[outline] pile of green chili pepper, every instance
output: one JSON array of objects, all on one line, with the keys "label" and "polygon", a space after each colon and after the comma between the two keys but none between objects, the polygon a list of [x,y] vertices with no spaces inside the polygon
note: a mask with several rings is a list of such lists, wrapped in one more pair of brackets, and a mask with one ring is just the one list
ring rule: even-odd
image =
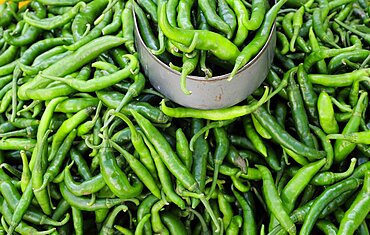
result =
[{"label": "pile of green chili pepper", "polygon": [[[215,1],[155,0],[33,0],[20,8],[16,1],[0,3],[0,234],[274,234],[369,234],[370,190],[370,122],[369,113],[370,69],[370,3],[365,0],[313,0],[268,2],[264,0],[219,0]],[[278,41],[273,64],[264,83],[244,101],[234,106],[216,110],[199,110],[182,107],[166,99],[152,88],[141,69],[134,42],[134,13],[144,41],[155,55],[189,74],[197,70],[211,77],[213,71],[227,72],[247,62],[264,42],[275,21]]]}]

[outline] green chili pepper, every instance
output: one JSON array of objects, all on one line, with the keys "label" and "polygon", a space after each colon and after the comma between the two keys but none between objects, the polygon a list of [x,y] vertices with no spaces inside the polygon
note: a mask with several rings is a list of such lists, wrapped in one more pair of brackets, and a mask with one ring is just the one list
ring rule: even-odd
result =
[{"label": "green chili pepper", "polygon": [[[66,75],[75,71],[98,56],[102,52],[114,47],[115,47],[124,43],[123,39],[118,37],[112,36],[104,36],[94,40],[87,44],[81,47],[73,53],[65,57],[49,67],[43,71],[43,75],[62,76]],[[31,88],[31,90],[38,89],[47,86],[51,81],[51,80],[44,78],[40,75],[35,77],[32,81],[24,84],[18,88],[18,97],[21,99],[28,99],[30,98],[26,95],[26,91]]]},{"label": "green chili pepper", "polygon": [[339,132],[339,128],[338,124],[335,119],[333,106],[332,101],[329,95],[325,92],[321,92],[318,98],[317,105],[320,124],[321,128],[328,134],[333,133],[337,133]]},{"label": "green chili pepper", "polygon": [[262,139],[259,134],[258,134],[254,128],[252,122],[252,118],[251,120],[250,116],[245,116],[245,118],[243,118],[243,124],[245,132],[247,137],[252,143],[258,152],[262,154],[265,157],[267,157],[267,149]]},{"label": "green chili pepper", "polygon": [[195,133],[191,139],[189,145],[191,151],[195,150],[194,149],[194,144],[200,136],[204,134],[204,133],[208,133],[208,131],[214,128],[219,127],[223,127],[228,125],[234,122],[236,120],[234,119],[230,119],[228,120],[224,120],[212,122],[208,124]]},{"label": "green chili pepper", "polygon": [[[34,224],[44,225],[59,226],[63,225],[69,221],[69,215],[65,213],[60,217],[65,216],[65,217],[61,222],[57,221],[58,217],[57,219],[47,217],[45,214],[31,207],[30,207],[21,213],[25,214],[21,218]],[[21,196],[17,190],[11,182],[7,181],[3,181],[0,185],[1,186],[0,188],[5,200],[9,205],[10,209],[14,212],[21,199]],[[9,224],[11,224],[12,219],[13,215],[9,217]],[[14,217],[17,217],[21,214],[18,214]]]},{"label": "green chili pepper", "polygon": [[183,223],[179,218],[179,217],[174,214],[170,212],[166,212],[162,214],[161,215],[161,219],[163,223],[168,229],[170,233],[171,234],[175,234],[186,235],[187,233],[187,231],[184,224]]},{"label": "green chili pepper", "polygon": [[294,14],[293,18],[292,18],[293,34],[290,41],[290,50],[291,52],[295,52],[295,42],[298,36],[299,36],[300,28],[302,27],[303,21],[303,16],[305,12],[305,7],[303,6],[301,6]]},{"label": "green chili pepper", "polygon": [[113,227],[123,234],[126,235],[132,235],[134,234],[130,229],[122,227],[123,226],[118,225],[114,225]]},{"label": "green chili pepper", "polygon": [[99,225],[98,229],[99,229],[101,225],[104,221],[109,213],[109,209],[105,208],[101,209],[97,209],[95,212],[95,219],[96,223],[100,224]]},{"label": "green chili pepper", "polygon": [[113,225],[114,225],[114,221],[116,218],[119,212],[124,211],[124,212],[128,210],[128,207],[125,205],[119,205],[118,207],[117,205],[107,217],[104,222],[101,229],[100,230],[99,234],[105,235],[106,234],[114,234]]},{"label": "green chili pepper", "polygon": [[[111,21],[111,19],[113,14],[111,10],[109,10],[109,11],[103,14],[101,22],[100,22],[90,31],[86,33],[86,35],[82,37],[82,38],[70,45],[64,46],[65,48],[69,50],[74,51],[78,49],[82,46],[99,37],[102,35],[102,31]],[[86,6],[85,9],[87,8]]]},{"label": "green chili pepper", "polygon": [[197,184],[193,177],[173,151],[168,143],[160,132],[146,119],[141,115],[134,111],[131,112],[140,127],[153,145],[156,149],[158,153],[162,160],[169,169],[172,174],[190,191],[196,191],[194,192],[200,191]]},{"label": "green chili pepper", "polygon": [[[216,11],[212,6],[211,8],[211,3],[207,0],[198,0],[198,4],[200,9],[201,9],[204,14],[206,18],[208,23],[213,27],[225,34],[229,39],[232,36],[230,26],[218,16]],[[160,15],[159,18],[161,17]],[[159,21],[160,23],[160,18]]]},{"label": "green chili pepper", "polygon": [[[6,42],[14,46],[22,46],[29,45],[36,41],[39,35],[42,31],[42,30],[33,26],[28,26],[20,36],[16,37],[10,36],[12,35],[8,32],[10,31],[5,31],[3,36]],[[35,16],[41,19],[46,17],[46,9],[44,5],[38,2],[31,2],[30,5],[35,11]]]},{"label": "green chili pepper", "polygon": [[[342,131],[342,134],[349,134],[357,131],[360,125],[361,119],[362,114],[366,106],[364,102],[367,96],[367,92],[363,92],[360,96],[360,97],[352,113],[352,115],[350,119],[345,126]],[[346,158],[354,149],[356,145],[347,141],[343,140],[336,140],[334,144],[334,162],[339,162]]]},{"label": "green chili pepper", "polygon": [[[122,114],[117,112],[113,112],[112,114],[118,117],[124,121],[129,127],[130,129],[130,133],[131,141],[134,147],[138,153],[140,157],[140,161],[143,163],[146,168],[150,173],[154,179],[157,179],[156,169],[155,168],[153,160],[147,147],[146,147],[144,142],[141,136],[137,131],[136,128],[128,118]],[[156,196],[161,197],[159,196],[158,191]]]},{"label": "green chili pepper", "polygon": [[[55,228],[49,229],[51,230],[43,231],[41,232],[21,221],[17,227],[16,226],[15,231],[23,235],[30,234],[50,234],[53,230],[54,232]],[[12,213],[11,209],[9,208],[9,204],[2,198],[1,197],[0,204],[0,211],[2,215],[6,218],[7,223],[9,223],[11,219]]]},{"label": "green chili pepper", "polygon": [[97,192],[105,186],[106,184],[102,176],[102,174],[99,174],[84,181],[80,183],[75,182],[71,174],[69,168],[70,170],[71,165],[70,165],[65,168],[64,173],[64,181],[66,186],[70,192],[77,196],[82,196],[92,194]]},{"label": "green chili pepper", "polygon": [[271,136],[266,129],[263,128],[263,127],[253,115],[253,113],[251,116],[253,124],[254,127],[257,133],[262,137],[266,139],[271,139]]},{"label": "green chili pepper", "polygon": [[[137,216],[138,224],[136,230],[138,230],[138,232],[135,231],[135,234],[143,234],[139,232],[145,232],[145,234],[152,233],[151,225],[150,221],[148,222],[147,223],[148,219],[145,219],[145,217],[150,218],[150,211],[155,202],[159,201],[158,200],[158,198],[153,195],[148,195],[140,204],[137,210]],[[142,230],[144,231],[140,231],[141,227],[139,227],[139,223],[143,227]]]},{"label": "green chili pepper", "polygon": [[[195,179],[190,172],[177,156],[167,141],[155,126],[146,119],[141,115],[135,111],[130,111],[147,138],[153,145],[157,151],[161,159],[168,169],[180,182],[185,188],[191,192],[200,193],[199,186]],[[216,218],[212,212],[208,202],[202,194],[199,197],[206,209],[210,214],[213,221],[219,230],[219,225]]]},{"label": "green chili pepper", "polygon": [[[194,142],[192,150],[193,152],[193,160],[192,169],[191,171],[194,178],[198,184],[201,191],[205,189],[206,174],[207,166],[207,159],[209,152],[209,145],[208,141],[204,140],[203,135]],[[193,118],[191,122],[191,133],[193,136],[201,130],[203,125],[203,121],[201,119],[197,119]],[[199,200],[195,199],[192,199],[192,208],[195,208]]]},{"label": "green chili pepper", "polygon": [[353,84],[353,82],[361,80],[362,81],[368,81],[367,74],[369,73],[369,69],[361,69],[348,73],[331,75],[313,74],[309,74],[308,79],[314,84],[316,84],[331,87],[344,87],[349,86]]},{"label": "green chili pepper", "polygon": [[[290,40],[292,39],[294,35],[293,20],[295,13],[291,12],[288,12],[284,17],[282,23],[282,27],[285,34]],[[295,43],[300,50],[306,53],[310,52],[311,49],[310,48],[307,44],[304,38],[300,35],[299,34],[295,40]],[[308,30],[307,28],[307,32],[308,34]]]},{"label": "green chili pepper", "polygon": [[[12,89],[11,89],[7,91],[4,96],[1,102],[0,107],[0,113],[4,113],[8,108],[12,101],[13,91]],[[11,83],[9,83],[10,86],[14,85]]]},{"label": "green chili pepper", "polygon": [[[54,56],[59,55],[66,52],[67,51],[64,47],[63,45],[56,46],[52,48],[48,48],[46,45],[46,51],[43,52],[35,58],[34,59],[32,65],[39,65],[43,63]],[[38,43],[34,43],[30,48],[31,49],[33,45],[38,45]],[[29,52],[27,50],[25,51],[26,54],[25,55],[29,54],[27,53],[26,52]],[[20,63],[26,65],[29,63]],[[68,37],[64,37],[62,38],[66,38]],[[69,44],[71,43],[67,43],[65,44]],[[41,42],[43,41],[42,39]],[[50,40],[49,38],[48,40]],[[50,45],[49,43],[48,45]]]},{"label": "green chili pepper", "polygon": [[227,2],[235,13],[235,14],[237,18],[237,27],[233,42],[236,46],[239,46],[243,44],[248,35],[248,28],[246,23],[249,19],[248,20],[249,15],[248,11],[242,1],[238,0],[236,1],[226,0]]},{"label": "green chili pepper", "polygon": [[30,182],[31,178],[31,170],[30,172],[27,156],[25,151],[21,150],[20,153],[20,155],[22,159],[22,167],[21,184],[21,191],[23,192],[25,191],[27,186]]},{"label": "green chili pepper", "polygon": [[155,233],[160,234],[168,235],[170,234],[167,228],[166,228],[161,220],[161,216],[159,215],[159,211],[166,205],[165,201],[162,200],[155,202],[151,209],[151,218],[152,228]]},{"label": "green chili pepper", "polygon": [[239,215],[234,215],[231,220],[230,224],[226,230],[226,235],[235,235],[239,234],[239,231],[243,224],[243,220],[241,216]]},{"label": "green chili pepper", "polygon": [[312,158],[317,159],[325,156],[325,153],[321,151],[321,152],[307,146],[299,142],[289,134],[279,125],[274,117],[270,114],[267,111],[263,106],[262,106],[252,113],[261,124],[270,134],[274,140],[282,145],[287,148],[298,154]]},{"label": "green chili pepper", "polygon": [[246,157],[242,157],[239,151],[232,145],[230,145],[228,155],[227,153],[226,160],[227,162],[235,166],[236,167],[240,168],[241,171],[245,173],[247,172],[247,166],[249,163],[249,159]]},{"label": "green chili pepper", "polygon": [[352,51],[356,49],[356,47],[355,46],[351,46],[349,47],[337,49],[321,49],[313,51],[310,55],[306,57],[303,64],[306,71],[309,71],[312,65],[315,63],[327,58],[333,57],[339,55],[343,53]]},{"label": "green chili pepper", "polygon": [[127,1],[121,15],[121,20],[123,35],[124,40],[125,38],[125,46],[128,51],[133,54],[136,50],[134,46],[134,27],[133,12],[132,7],[133,9],[133,5],[131,1]]},{"label": "green chili pepper", "polygon": [[129,164],[132,169],[138,177],[143,183],[156,197],[160,198],[160,191],[156,183],[156,182],[144,165],[133,156],[118,145],[114,142],[110,141],[110,142],[115,149],[121,153]]},{"label": "green chili pepper", "polygon": [[174,191],[171,178],[168,170],[161,159],[158,153],[154,147],[150,142],[146,136],[141,132],[139,132],[141,133],[145,143],[148,147],[152,156],[154,162],[158,172],[158,176],[160,181],[162,185],[162,188],[165,194],[168,198],[171,201],[181,208],[185,208],[185,203],[181,197]]},{"label": "green chili pepper", "polygon": [[103,140],[102,146],[99,151],[99,163],[103,177],[105,181],[114,194],[121,198],[131,198],[137,196],[142,191],[143,185],[135,176],[133,185],[131,186],[126,175],[119,167],[115,158],[114,159],[113,150],[106,136]]},{"label": "green chili pepper", "polygon": [[343,172],[338,173],[328,172],[323,172],[319,173],[311,180],[311,184],[316,185],[324,186],[325,185],[330,185],[332,184],[348,177],[353,173],[356,163],[356,159],[352,157],[351,162],[347,170]]},{"label": "green chili pepper", "polygon": [[18,9],[18,4],[15,2],[7,2],[3,4],[2,5],[1,11],[0,16],[1,14],[0,26],[3,27],[7,26],[10,24],[14,17],[13,13],[15,13]]},{"label": "green chili pepper", "polygon": [[281,32],[277,31],[279,32],[276,32],[277,40],[277,46],[280,51],[280,54],[284,55],[288,53],[290,49],[289,48],[289,44],[290,44],[286,36],[286,35]]},{"label": "green chili pepper", "polygon": [[6,65],[7,64],[14,60],[16,58],[18,51],[19,48],[16,46],[10,45],[5,51],[1,53],[0,58],[0,66]]},{"label": "green chili pepper", "polygon": [[53,138],[51,150],[49,157],[49,161],[53,159],[62,143],[64,139],[73,129],[78,127],[79,124],[88,118],[91,113],[95,110],[95,107],[89,107],[87,108],[82,110],[74,115],[70,118],[64,121],[55,134]]},{"label": "green chili pepper", "polygon": [[329,8],[323,8],[319,7],[321,8],[315,8],[313,14],[312,13],[313,23],[313,29],[318,37],[324,42],[336,48],[340,48],[339,47],[333,40],[327,32],[323,24],[323,20],[325,20],[327,14],[325,14],[325,11]]},{"label": "green chili pepper", "polygon": [[72,207],[72,213],[73,225],[75,232],[76,235],[80,235],[83,234],[84,225],[83,222],[83,216],[81,210],[75,207]]},{"label": "green chili pepper", "polygon": [[55,112],[70,113],[76,113],[81,110],[87,108],[87,107],[98,106],[98,99],[94,97],[89,98],[85,97],[87,98],[70,98],[58,104],[55,110]]},{"label": "green chili pepper", "polygon": [[62,198],[59,202],[54,211],[52,216],[52,220],[53,218],[54,220],[62,218],[65,213],[70,209],[70,207],[69,203]]},{"label": "green chili pepper", "polygon": [[243,234],[257,234],[257,227],[255,219],[253,210],[252,209],[252,205],[250,205],[246,199],[237,191],[232,188],[232,191],[237,200],[239,204],[242,209],[243,222],[241,227],[242,227]]},{"label": "green chili pepper", "polygon": [[31,45],[22,55],[19,60],[20,64],[28,65],[32,63],[32,62],[36,62],[35,58],[36,58],[41,54],[44,52],[61,45],[71,44],[72,43],[72,39],[63,37],[58,37],[60,38],[49,38],[42,40],[39,41]]},{"label": "green chili pepper", "polygon": [[222,19],[223,21],[229,25],[231,31],[231,35],[233,35],[236,29],[237,25],[237,19],[236,15],[229,5],[226,0],[220,0],[222,1],[218,1],[218,5],[217,10],[218,14]]},{"label": "green chili pepper", "polygon": [[327,205],[329,203],[335,198],[345,192],[348,191],[356,189],[360,185],[360,181],[354,178],[349,178],[347,179],[339,182],[330,186],[324,190],[324,192],[319,195],[313,203],[309,211],[304,220],[300,233],[303,234],[309,234],[320,213]]},{"label": "green chili pepper", "polygon": [[189,143],[186,136],[181,128],[180,128],[176,130],[176,151],[178,155],[182,161],[186,166],[191,171],[193,158],[191,150],[189,146]]},{"label": "green chili pepper", "polygon": [[355,81],[352,85],[350,91],[348,99],[349,101],[349,105],[353,107],[355,106],[358,100],[359,96],[360,85],[360,81]]},{"label": "green chili pepper", "polygon": [[[193,30],[181,29],[173,27],[169,24],[167,19],[166,12],[166,3],[163,3],[163,5],[159,7],[159,25],[165,36],[171,40],[182,44],[189,49],[185,52],[191,52],[195,49],[204,50],[208,50],[212,53],[217,57],[221,59],[233,62],[239,54],[238,48],[230,41],[219,34],[210,31],[200,30]],[[217,46],[222,43],[223,47]]]},{"label": "green chili pepper", "polygon": [[[121,18],[124,7],[124,6],[123,2],[117,2],[114,6],[113,10],[114,12],[113,18],[112,22],[105,26],[102,30],[102,35],[105,35],[112,34],[118,31],[120,28],[122,24],[122,22]],[[127,27],[127,25],[124,26]]]},{"label": "green chili pepper", "polygon": [[[199,65],[201,70],[205,75],[206,78],[212,77],[212,72],[210,68],[208,67],[206,63],[208,51],[202,50],[200,52]],[[199,7],[197,13],[197,15],[198,29],[207,30],[211,29],[210,28],[209,24],[208,24],[203,12],[202,11]]]},{"label": "green chili pepper", "polygon": [[266,13],[264,22],[263,23],[252,40],[243,49],[241,53],[237,56],[234,67],[229,77],[229,81],[234,77],[238,70],[248,63],[253,56],[258,53],[265,44],[267,40],[271,30],[273,23],[274,22],[278,12],[283,5],[287,0],[281,0],[277,3]]},{"label": "green chili pepper", "polygon": [[[46,130],[42,138],[37,141],[39,141],[36,146],[36,151],[32,153],[31,163],[34,158],[34,163],[31,167],[32,173],[32,185],[34,190],[34,194],[40,206],[45,214],[50,215],[52,211],[48,193],[45,189],[41,189],[43,182],[43,175],[46,169],[47,158],[46,154],[47,146],[46,146],[48,135],[50,132],[50,130]],[[40,130],[39,128],[37,135],[39,135]]]},{"label": "green chili pepper", "polygon": [[156,1],[150,0],[138,0],[137,3],[145,10],[147,14],[149,14],[152,21],[156,23],[158,22],[157,10],[157,6]]},{"label": "green chili pepper", "polygon": [[0,149],[3,150],[20,150],[31,151],[35,148],[36,144],[36,140],[34,139],[16,138],[6,138],[8,139],[4,139],[0,140]]},{"label": "green chili pepper", "polygon": [[40,190],[44,189],[48,184],[50,182],[56,177],[59,172],[66,157],[68,153],[77,134],[77,130],[73,129],[65,138],[62,143],[58,149],[58,151],[53,158],[47,168],[44,174],[42,186],[38,189],[35,190]]},{"label": "green chili pepper", "polygon": [[0,87],[2,87],[2,88],[9,83],[12,79],[12,75],[8,75],[0,77]]},{"label": "green chili pepper", "polygon": [[168,19],[169,22],[171,26],[176,27],[177,25],[177,7],[179,3],[179,0],[169,0],[167,4],[168,4],[167,7],[166,11]]},{"label": "green chili pepper", "polygon": [[340,69],[344,64],[343,65],[343,60],[346,59],[353,62],[361,62],[363,61],[369,56],[370,52],[369,50],[363,49],[359,49],[349,52],[343,53],[333,57],[329,62],[328,65],[328,70],[330,73],[334,73]]},{"label": "green chili pepper", "polygon": [[193,6],[194,2],[194,0],[180,0],[177,5],[177,12],[178,10],[177,17],[177,25],[181,28],[188,29],[192,29],[194,28],[191,21],[191,10]]},{"label": "green chili pepper", "polygon": [[[115,198],[97,199],[92,205],[91,203],[91,199],[83,197],[80,197],[76,196],[70,192],[64,183],[65,182],[61,182],[59,185],[60,190],[63,197],[70,205],[84,211],[95,211],[101,209],[108,209],[115,206],[120,204],[128,200],[128,199],[127,199],[119,198]],[[133,201],[134,202],[138,203],[137,201],[133,199],[129,199]]]},{"label": "green chili pepper", "polygon": [[46,30],[51,30],[60,27],[64,25],[74,18],[79,12],[79,11],[85,7],[87,5],[83,2],[78,2],[71,10],[61,15],[56,16],[42,19],[36,18],[31,17],[26,11],[23,16],[23,20],[27,23],[35,27],[40,28]]},{"label": "green chili pepper", "polygon": [[[143,74],[139,72],[139,73],[134,75],[133,77],[134,83],[131,84],[128,88],[126,92],[126,93],[116,109],[117,112],[120,112],[124,106],[128,104],[133,98],[138,96],[144,88],[145,86],[146,80]],[[108,123],[111,121],[109,120],[106,122]],[[108,124],[104,124],[105,126]]]},{"label": "green chili pepper", "polygon": [[47,78],[53,80],[60,81],[77,90],[83,92],[91,92],[103,89],[113,85],[114,84],[119,82],[127,77],[135,74],[138,68],[138,61],[136,57],[132,55],[126,55],[126,57],[130,59],[130,64],[123,69],[115,73],[86,81],[74,79],[68,79],[60,77],[56,77],[48,75],[41,74],[42,77]]},{"label": "green chili pepper", "polygon": [[9,234],[13,234],[12,233],[21,221],[25,213],[28,209],[28,208],[31,203],[33,195],[32,189],[32,185],[33,184],[29,183],[18,203],[13,212],[13,214],[8,231]]},{"label": "green chili pepper", "polygon": [[[149,49],[153,51],[157,51],[160,50],[160,47],[158,38],[154,33],[150,25],[150,23],[145,13],[141,7],[134,1],[132,2],[135,13],[136,20],[140,34],[145,44]],[[169,58],[163,54],[157,56],[166,63],[169,63]]]},{"label": "green chili pepper", "polygon": [[298,81],[303,100],[307,113],[309,120],[316,124],[318,124],[318,120],[317,101],[317,94],[314,92],[312,84],[308,79],[308,75],[302,64],[301,63],[298,67],[297,74],[297,81]]},{"label": "green chili pepper", "polygon": [[22,64],[19,64],[20,69],[27,75],[36,75],[41,71],[47,68],[53,64],[60,60],[66,56],[71,54],[71,52],[70,51],[66,51],[59,54],[52,56],[46,60],[45,60],[34,66],[30,66]]},{"label": "green chili pepper", "polygon": [[326,133],[319,128],[310,124],[310,127],[317,136],[318,136],[322,143],[322,145],[326,153],[326,163],[322,170],[326,170],[330,169],[331,165],[333,164],[334,158],[334,152],[333,147],[330,140],[326,138]]},{"label": "green chili pepper", "polygon": [[[37,133],[37,145],[41,145],[37,148],[39,149],[43,143],[41,140],[42,140],[45,134],[49,128],[55,108],[58,104],[59,103],[68,98],[66,97],[61,97],[51,100],[49,103],[46,107],[40,121]],[[32,159],[31,157],[30,166],[31,171],[34,167],[34,166],[36,159],[36,154],[37,156],[39,150],[32,152],[34,153]]]},{"label": "green chili pepper", "polygon": [[215,142],[216,144],[214,152],[214,170],[211,188],[209,192],[208,198],[210,197],[216,188],[219,171],[219,169],[229,151],[229,146],[230,144],[228,139],[226,130],[222,127],[217,127],[213,129],[213,133],[215,138]]},{"label": "green chili pepper", "polygon": [[308,118],[304,107],[303,98],[301,95],[300,89],[299,88],[295,81],[293,76],[290,76],[288,90],[289,104],[291,108],[292,115],[298,136],[299,136],[303,143],[310,147],[314,147],[314,143],[309,128]]},{"label": "green chili pepper", "polygon": [[347,134],[332,134],[327,136],[327,138],[332,139],[339,139],[348,141],[352,143],[359,144],[365,144],[365,145],[369,144],[370,141],[368,140],[370,131],[368,129],[367,131],[357,132],[355,132]]},{"label": "green chili pepper", "polygon": [[[86,32],[88,25],[89,25],[93,24],[94,20],[101,14],[108,3],[108,0],[100,0],[96,1],[92,1],[85,6],[74,18],[72,23],[71,28],[73,35],[74,40],[77,41],[81,39]],[[76,4],[71,4],[74,5]]]},{"label": "green chili pepper", "polygon": [[[275,89],[278,89],[284,80],[289,80],[283,78],[283,81],[282,78],[281,80],[279,76],[274,70],[270,69],[268,74],[266,78],[266,82],[270,85]],[[278,94],[281,97],[287,100],[288,99],[287,95],[287,91],[285,87],[284,86]],[[283,74],[286,75],[288,75],[288,73]]]},{"label": "green chili pepper", "polygon": [[[64,0],[60,1],[50,0],[40,0],[41,3],[45,5],[56,6],[72,6],[78,3],[78,1],[76,0]],[[87,2],[87,0],[84,1]]]},{"label": "green chili pepper", "polygon": [[260,0],[255,0],[253,1],[252,2],[252,10],[250,19],[245,22],[244,23],[248,29],[249,30],[256,30],[262,25],[266,11],[267,11],[267,5],[266,1]]},{"label": "green chili pepper", "polygon": [[315,225],[318,228],[323,232],[326,234],[337,234],[338,230],[333,223],[328,220],[321,219],[323,220],[318,220]]},{"label": "green chili pepper", "polygon": [[368,34],[364,33],[361,32],[350,26],[349,26],[337,19],[334,19],[334,21],[347,30],[352,32],[352,33],[356,34],[361,37],[368,43],[370,43],[370,36]]},{"label": "green chili pepper", "polygon": [[218,235],[219,234],[223,234],[224,230],[223,229],[223,225],[221,217],[221,213],[218,206],[217,202],[213,200],[210,201],[212,211],[214,211],[215,215],[218,219],[219,220],[221,225],[220,229],[217,230],[215,227],[217,226],[212,222],[211,225],[212,230],[214,234]]},{"label": "green chili pepper", "polygon": [[180,107],[176,108],[171,108],[166,105],[164,99],[161,103],[161,110],[167,115],[171,117],[182,118],[188,117],[197,118],[202,118],[212,120],[227,120],[246,115],[251,113],[268,100],[268,88],[266,88],[263,97],[257,102],[251,102],[251,104],[242,106],[233,106],[228,108],[224,108],[215,110],[196,110],[196,109]]},{"label": "green chili pepper", "polygon": [[225,230],[228,228],[231,222],[233,215],[233,210],[231,204],[226,200],[225,195],[221,190],[220,190],[217,195],[217,199],[219,208],[223,216],[222,221],[223,219],[223,225]]},{"label": "green chili pepper", "polygon": [[14,61],[0,67],[0,76],[2,76],[10,74],[14,71],[14,69],[18,63],[17,60]]},{"label": "green chili pepper", "polygon": [[[131,115],[130,110],[134,110],[138,112],[146,118],[153,122],[158,123],[167,123],[169,119],[169,117],[164,114],[159,108],[155,107],[150,104],[149,103],[136,101],[132,101],[122,108],[121,112],[126,115]],[[124,95],[118,92],[97,91],[96,93],[98,98],[108,107],[114,109],[118,107],[124,96]]]},{"label": "green chili pepper", "polygon": [[325,165],[326,161],[325,159],[321,159],[321,160],[309,164],[299,169],[298,171],[288,183],[284,188],[282,192],[281,193],[281,198],[284,204],[287,211],[291,211],[294,209],[294,205],[300,193],[302,193],[305,187],[315,178],[315,174]]},{"label": "green chili pepper", "polygon": [[261,165],[256,165],[257,169],[262,172],[261,173],[263,182],[263,193],[266,199],[266,202],[268,207],[271,212],[281,224],[286,231],[290,234],[295,234],[296,232],[296,227],[295,225],[289,217],[288,213],[284,207],[283,203],[277,192],[277,191],[273,183],[273,181],[271,173],[266,167]]}]

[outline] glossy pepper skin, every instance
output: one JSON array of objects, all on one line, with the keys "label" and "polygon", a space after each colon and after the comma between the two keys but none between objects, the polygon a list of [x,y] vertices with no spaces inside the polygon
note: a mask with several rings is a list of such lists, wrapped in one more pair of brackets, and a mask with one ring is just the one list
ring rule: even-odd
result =
[{"label": "glossy pepper skin", "polygon": [[361,190],[354,200],[351,204],[350,208],[346,211],[340,223],[338,231],[338,234],[347,234],[354,233],[355,230],[359,227],[361,222],[364,220],[364,216],[369,213],[370,208],[369,201],[370,192],[369,185],[369,173],[367,173],[366,172],[363,186]]},{"label": "glossy pepper skin", "polygon": [[[233,63],[240,52],[238,48],[230,41],[226,38],[218,34],[213,33],[209,31],[201,30],[182,30],[178,28],[171,26],[168,21],[166,14],[166,3],[163,3],[159,10],[159,25],[164,34],[170,39],[186,46],[190,52],[194,49],[204,50],[208,50],[212,53],[217,57],[221,59],[229,61]],[[223,47],[219,47],[218,44],[224,45]]]},{"label": "glossy pepper skin", "polygon": [[[41,72],[45,75],[63,76],[73,72],[77,70],[87,63],[91,61],[104,51],[109,49],[120,45],[124,43],[124,40],[121,38],[113,36],[105,36],[94,40],[87,44],[81,47],[73,53],[65,57],[46,69]],[[50,84],[51,80],[44,78],[41,75],[37,76],[31,81],[20,86],[17,92],[19,98],[26,100],[32,98],[27,95],[27,89],[32,90],[42,88]],[[52,96],[61,96],[60,92],[55,94],[49,94]],[[44,97],[44,99],[49,99],[49,97]]]},{"label": "glossy pepper skin", "polygon": [[102,144],[103,144],[102,148],[99,151],[98,158],[99,156],[99,163],[103,177],[108,186],[112,191],[116,195],[120,198],[126,199],[130,198],[134,198],[135,196],[139,195],[143,188],[142,183],[138,179],[134,179],[135,181],[131,186],[126,175],[119,167],[114,157],[113,149],[111,145],[107,139],[105,139]]}]

